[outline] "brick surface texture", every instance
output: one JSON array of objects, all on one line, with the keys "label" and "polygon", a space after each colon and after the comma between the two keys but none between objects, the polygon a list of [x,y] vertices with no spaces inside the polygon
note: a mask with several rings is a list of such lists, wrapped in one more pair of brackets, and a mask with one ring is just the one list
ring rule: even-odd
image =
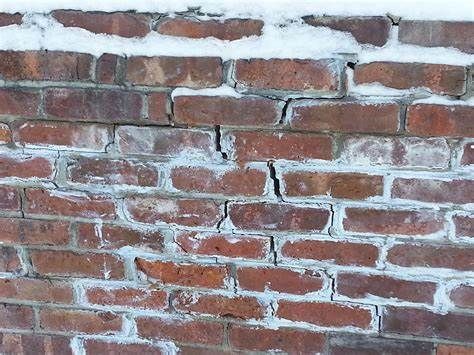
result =
[{"label": "brick surface texture", "polygon": [[[409,61],[420,53],[444,49],[461,57],[473,56],[474,22],[397,19],[397,14],[353,17],[308,15],[295,20],[305,29],[349,36],[371,55],[358,57],[358,52],[311,58],[230,56],[203,52],[197,47],[208,42],[216,46],[249,46],[268,32],[266,17],[244,18],[199,12],[162,13],[126,11],[109,12],[57,9],[44,16],[64,33],[87,33],[99,48],[106,38],[123,43],[125,54],[51,50],[0,50],[0,354],[98,355],[117,354],[369,354],[474,355],[474,117],[472,66],[448,60]],[[129,54],[126,44],[152,43],[158,37],[194,48],[181,56],[171,44],[170,52]],[[37,15],[0,13],[0,26],[5,30],[33,26]],[[396,40],[409,58],[401,62],[376,54]]]}]

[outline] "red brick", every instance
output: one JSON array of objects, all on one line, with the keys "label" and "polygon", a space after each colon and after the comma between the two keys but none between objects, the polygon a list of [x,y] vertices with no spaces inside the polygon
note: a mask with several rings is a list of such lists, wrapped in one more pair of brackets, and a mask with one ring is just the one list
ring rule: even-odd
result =
[{"label": "red brick", "polygon": [[422,201],[427,202],[440,203],[445,202],[459,204],[473,203],[474,189],[474,180],[457,180],[445,181],[439,180],[417,179],[415,178],[409,179],[398,178],[394,180],[391,194],[392,198],[397,198]]},{"label": "red brick", "polygon": [[358,199],[358,200],[376,196],[381,196],[383,192],[383,177],[371,175],[354,173],[330,173],[318,172],[300,171],[298,172],[289,172],[283,174],[284,188],[284,193],[288,196],[296,197],[303,196],[315,196],[322,195],[337,198]]},{"label": "red brick", "polygon": [[453,219],[455,226],[455,232],[457,237],[461,236],[468,237],[474,237],[474,216],[464,216],[458,215],[460,216],[454,216]]},{"label": "red brick", "polygon": [[23,334],[2,333],[4,334],[0,334],[0,353],[5,354],[16,354],[20,355],[39,354],[50,354],[73,355],[70,345],[70,339],[66,337],[58,336]]},{"label": "red brick", "polygon": [[16,250],[12,247],[8,247],[0,246],[0,272],[5,272],[20,273],[22,270],[22,265]]},{"label": "red brick", "polygon": [[467,137],[474,137],[474,123],[472,119],[474,112],[474,108],[470,106],[452,105],[446,106],[434,104],[415,104],[408,107],[407,112],[407,130],[412,134],[424,136],[444,136]]},{"label": "red brick", "polygon": [[450,294],[450,298],[455,305],[462,308],[469,308],[474,309],[474,286],[466,285],[461,285],[452,290]]},{"label": "red brick", "polygon": [[278,124],[282,114],[282,106],[280,102],[275,100],[254,96],[244,96],[240,98],[236,98],[227,96],[178,96],[174,98],[174,121],[178,123],[193,125],[216,125],[239,126],[266,126],[270,127]]},{"label": "red brick", "polygon": [[0,90],[0,115],[9,115],[27,117],[34,117],[38,115],[38,110],[40,102],[40,96],[38,92],[33,90],[28,90],[12,88],[4,88]]},{"label": "red brick", "polygon": [[282,256],[299,259],[309,259],[320,262],[329,262],[344,265],[367,266],[375,266],[378,256],[378,251],[377,247],[371,244],[362,244],[346,242],[327,241],[307,240],[301,240],[289,241],[282,245]]},{"label": "red brick", "polygon": [[0,211],[4,210],[11,211],[16,211],[20,210],[20,197],[17,190],[14,188],[0,185]]},{"label": "red brick", "polygon": [[306,134],[289,132],[266,132],[244,131],[235,131],[226,133],[226,139],[233,143],[235,151],[233,154],[235,159],[241,161],[266,161],[275,159],[305,161],[314,159],[329,160],[333,159],[332,144],[332,140],[331,136]]},{"label": "red brick", "polygon": [[439,344],[438,344],[436,352],[436,355],[474,355],[474,347],[461,346],[457,345]]},{"label": "red brick", "polygon": [[229,275],[229,271],[226,265],[219,266],[215,265],[202,265],[186,263],[179,263],[163,261],[150,261],[140,258],[136,258],[135,263],[138,271],[145,273],[151,279],[156,280],[161,284],[166,285],[171,284],[190,287],[219,288],[224,288]]},{"label": "red brick", "polygon": [[234,355],[232,354],[236,353],[229,350],[226,348],[220,348],[222,347],[217,348],[213,347],[211,348],[199,346],[184,346],[180,345],[178,354],[181,355]]},{"label": "red brick", "polygon": [[324,285],[324,276],[319,272],[303,269],[267,268],[243,267],[237,267],[237,280],[238,284],[241,289],[261,292],[274,291],[281,293],[285,293],[303,295],[308,293],[320,291]]},{"label": "red brick", "polygon": [[23,15],[19,13],[10,14],[8,13],[0,13],[0,27],[8,26],[17,24],[18,25],[22,23],[22,19]]},{"label": "red brick", "polygon": [[3,123],[0,123],[0,144],[8,144],[12,142],[12,136],[11,131],[8,125]]},{"label": "red brick", "polygon": [[169,124],[170,110],[168,100],[168,94],[165,92],[155,92],[148,94],[148,119],[154,123],[165,124]]},{"label": "red brick", "polygon": [[205,87],[216,87],[221,84],[223,77],[223,72],[221,59],[216,57],[172,57],[168,56],[154,57],[148,57],[138,56],[128,58],[125,76],[125,80],[133,85],[160,86],[172,87],[181,86],[194,88]]},{"label": "red brick", "polygon": [[364,329],[369,329],[372,320],[372,316],[370,309],[358,306],[351,306],[335,303],[313,302],[297,302],[281,300],[278,305],[276,316],[282,318],[294,321],[306,322],[325,327],[354,327]]},{"label": "red brick", "polygon": [[129,308],[140,308],[154,310],[159,310],[167,308],[168,304],[167,295],[166,291],[148,288],[133,288],[125,286],[121,288],[106,288],[94,287],[86,289],[86,296],[88,303],[106,306],[123,306]]},{"label": "red brick", "polygon": [[[464,148],[461,159],[461,166],[469,166],[474,165],[474,142],[470,142],[465,145]],[[1,137],[1,132],[0,135]]]},{"label": "red brick", "polygon": [[210,132],[184,129],[167,129],[155,127],[147,127],[119,126],[116,131],[118,142],[118,147],[121,153],[126,154],[144,155],[173,157],[184,156],[188,158],[199,157],[211,158],[215,153],[214,140],[213,136]]},{"label": "red brick", "polygon": [[44,157],[28,155],[8,155],[0,154],[0,178],[17,178],[26,179],[30,178],[45,179],[50,179],[53,177],[54,167],[54,160],[49,159]]},{"label": "red brick", "polygon": [[264,196],[267,174],[260,169],[246,168],[236,169],[237,168],[221,169],[211,169],[203,167],[190,167],[176,167],[171,170],[171,180],[174,188],[183,191],[197,193],[249,196]]},{"label": "red brick", "polygon": [[88,339],[84,341],[84,348],[87,354],[107,354],[134,355],[139,354],[156,355],[167,354],[159,348],[148,344],[136,343],[126,343],[120,340],[119,339],[119,343],[106,342],[98,340]]},{"label": "red brick", "polygon": [[37,189],[26,189],[26,206],[25,211],[29,213],[79,217],[90,218],[101,218],[107,220],[114,219],[116,216],[115,205],[110,196],[79,192]]},{"label": "red brick", "polygon": [[19,329],[33,329],[34,316],[32,308],[25,306],[18,306],[14,305],[0,304],[0,328]]},{"label": "red brick", "polygon": [[73,300],[73,291],[71,286],[66,283],[52,280],[43,280],[20,278],[14,279],[0,279],[0,297],[17,301],[26,301],[64,303],[70,304]]},{"label": "red brick", "polygon": [[337,293],[352,298],[364,298],[374,296],[378,297],[403,301],[433,304],[434,295],[437,287],[436,283],[430,282],[412,281],[399,279],[383,275],[367,275],[359,274],[339,273],[337,277]]},{"label": "red brick", "polygon": [[252,230],[298,231],[302,232],[321,231],[325,229],[329,219],[330,214],[328,210],[322,208],[305,206],[299,206],[288,204],[281,204],[256,202],[254,203],[234,203],[229,206],[229,216],[232,223],[237,229]]},{"label": "red brick", "polygon": [[343,226],[346,231],[361,233],[373,233],[385,235],[428,235],[443,230],[444,226],[443,216],[438,213],[425,210],[396,210],[356,208],[346,208],[345,213],[345,217],[343,221]]},{"label": "red brick", "polygon": [[200,38],[213,37],[218,39],[231,41],[250,36],[260,36],[262,33],[263,21],[254,19],[226,19],[221,21],[217,20],[200,20],[189,18],[168,18],[159,22],[155,29],[159,33],[164,35],[193,38]]},{"label": "red brick", "polygon": [[78,310],[52,309],[46,308],[40,310],[39,315],[40,327],[45,331],[58,331],[74,333],[97,334],[115,334],[120,332],[122,327],[122,321],[121,316],[110,312],[99,312]]},{"label": "red brick", "polygon": [[69,149],[91,151],[104,151],[111,137],[111,132],[110,128],[104,125],[94,124],[83,124],[60,122],[54,122],[28,121],[19,125],[14,133],[15,142],[26,147],[36,147],[52,149]]},{"label": "red brick", "polygon": [[174,238],[182,251],[191,254],[222,256],[236,258],[263,259],[268,257],[270,250],[270,239],[266,237],[250,235],[243,235],[214,233],[181,232]]},{"label": "red brick", "polygon": [[150,31],[150,16],[141,14],[127,13],[99,13],[95,12],[67,11],[60,10],[56,11],[53,11],[52,16],[65,27],[77,27],[82,28],[94,33],[103,33],[112,35],[116,35],[129,38],[134,37],[145,37]]},{"label": "red brick", "polygon": [[192,314],[197,313],[213,315],[219,317],[228,317],[246,320],[251,319],[262,319],[265,315],[266,309],[256,298],[248,296],[232,296],[228,297],[221,295],[202,294],[183,292],[178,292],[173,302],[174,307],[179,311]]},{"label": "red brick", "polygon": [[341,162],[345,164],[369,166],[374,165],[383,165],[399,167],[426,167],[431,169],[442,168],[448,168],[450,159],[450,148],[445,139],[436,138],[394,137],[364,136],[366,137],[350,136],[343,139],[341,151]]},{"label": "red brick", "polygon": [[216,225],[221,218],[222,210],[221,202],[209,200],[183,199],[176,200],[167,198],[155,197],[137,197],[125,198],[125,206],[126,212],[133,220],[145,223],[160,224],[160,223],[175,224],[193,227],[197,226],[208,227],[212,227]]},{"label": "red brick", "polygon": [[251,91],[258,90],[274,90],[295,91],[300,93],[316,95],[324,97],[332,96],[337,96],[341,87],[341,77],[344,69],[337,60],[329,59],[314,60],[306,59],[252,59],[248,60],[237,60],[235,64],[234,79],[238,85],[246,88]]},{"label": "red brick", "polygon": [[27,219],[11,218],[0,218],[0,228],[1,232],[0,239],[1,243],[12,244],[39,245],[51,245],[56,246],[69,244],[69,222],[61,221],[48,221]]},{"label": "red brick", "polygon": [[291,354],[308,354],[323,353],[326,340],[325,334],[308,331],[288,328],[268,329],[260,327],[233,325],[230,326],[229,340],[232,348],[237,349],[251,351],[273,352],[279,350]]},{"label": "red brick", "polygon": [[92,56],[88,54],[53,51],[0,51],[0,76],[5,80],[9,80],[13,81],[20,80],[41,80],[64,81],[91,81]]},{"label": "red brick", "polygon": [[140,93],[120,90],[88,89],[66,88],[51,88],[44,91],[44,108],[45,112],[48,117],[64,119],[74,121],[80,120],[89,121],[121,122],[128,121],[135,121],[140,119],[143,105],[143,98]]},{"label": "red brick", "polygon": [[354,80],[356,84],[364,84],[379,83],[387,87],[398,89],[422,88],[426,88],[433,93],[449,95],[463,95],[466,91],[466,87],[467,73],[465,68],[461,66],[438,64],[412,63],[382,62],[373,62],[371,63],[356,65],[354,73]]},{"label": "red brick", "polygon": [[470,342],[474,339],[474,315],[470,314],[459,314],[455,313],[439,314],[425,310],[410,308],[403,308],[387,307],[382,316],[382,331],[388,333],[393,333],[426,337],[430,337],[438,339],[446,339]]},{"label": "red brick", "polygon": [[112,54],[106,53],[102,55],[97,59],[96,68],[96,81],[100,83],[111,84],[118,84],[117,73],[117,68],[119,60],[119,56]]},{"label": "red brick", "polygon": [[83,253],[78,253],[70,251],[58,251],[37,250],[30,251],[31,261],[36,272],[42,275],[51,276],[84,277],[110,279],[119,279],[123,278],[124,270],[122,261],[114,256],[105,254]]},{"label": "red brick", "polygon": [[399,25],[399,42],[429,47],[454,47],[468,53],[474,53],[474,26],[472,22],[440,21],[426,21],[402,20]]},{"label": "red brick", "polygon": [[131,246],[145,250],[158,251],[158,252],[163,250],[163,246],[164,236],[162,232],[158,231],[147,231],[114,225],[98,224],[86,224],[82,223],[77,228],[77,242],[80,248],[115,250],[125,246]]},{"label": "red brick", "polygon": [[149,187],[156,187],[158,184],[159,174],[156,168],[152,164],[127,160],[122,160],[80,157],[69,162],[68,167],[69,178],[73,183],[108,185],[131,185]]},{"label": "red brick", "polygon": [[474,259],[472,258],[473,248],[465,247],[446,246],[403,244],[392,247],[388,252],[387,259],[390,263],[407,267],[445,268],[454,269],[464,271],[474,271]]},{"label": "red brick", "polygon": [[164,318],[149,318],[141,317],[136,319],[138,333],[141,337],[167,340],[190,343],[213,345],[217,345],[222,343],[224,335],[224,324],[198,320],[173,319],[168,317]]}]

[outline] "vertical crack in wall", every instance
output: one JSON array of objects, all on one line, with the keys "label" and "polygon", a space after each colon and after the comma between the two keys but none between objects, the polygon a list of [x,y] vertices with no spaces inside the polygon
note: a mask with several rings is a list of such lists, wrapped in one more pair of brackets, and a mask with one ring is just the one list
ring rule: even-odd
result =
[{"label": "vertical crack in wall", "polygon": [[215,128],[215,146],[216,152],[220,153],[223,159],[226,160],[228,159],[228,154],[222,151],[221,140],[221,134],[220,125],[216,125]]},{"label": "vertical crack in wall", "polygon": [[269,161],[267,164],[269,171],[270,178],[273,182],[273,190],[274,194],[280,203],[283,200],[280,189],[280,182],[278,178],[276,176],[276,172],[273,161]]}]

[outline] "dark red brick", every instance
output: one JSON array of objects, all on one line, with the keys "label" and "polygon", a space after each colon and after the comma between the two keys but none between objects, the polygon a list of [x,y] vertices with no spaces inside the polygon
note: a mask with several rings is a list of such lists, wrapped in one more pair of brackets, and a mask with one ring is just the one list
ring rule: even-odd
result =
[{"label": "dark red brick", "polygon": [[59,336],[25,334],[24,334],[4,333],[0,335],[0,353],[5,354],[31,355],[38,354],[51,354],[72,355],[72,349],[70,345],[70,338]]},{"label": "dark red brick", "polygon": [[159,348],[152,345],[139,343],[127,343],[119,340],[119,343],[108,342],[97,340],[92,339],[88,339],[84,341],[84,348],[87,354],[107,354],[111,355],[115,354],[126,355],[134,355],[138,354],[157,355],[166,354],[166,352]]},{"label": "dark red brick", "polygon": [[0,27],[2,27],[12,25],[18,25],[22,23],[22,19],[23,15],[19,13],[9,14],[11,13],[0,13]]},{"label": "dark red brick", "polygon": [[141,288],[123,287],[119,288],[103,287],[90,287],[92,288],[87,288],[85,293],[88,303],[106,306],[122,306],[127,308],[139,308],[153,310],[159,310],[166,309],[168,305],[168,299],[166,291],[149,288]]},{"label": "dark red brick", "polygon": [[454,304],[459,307],[464,308],[474,309],[474,286],[470,285],[460,285],[451,291],[450,296],[451,299]]},{"label": "dark red brick", "polygon": [[69,241],[69,222],[63,221],[53,221],[26,219],[13,218],[0,218],[0,228],[1,232],[0,239],[1,243],[12,244],[39,245],[50,245],[55,246],[66,245]]},{"label": "dark red brick", "polygon": [[73,293],[72,286],[64,282],[49,280],[42,280],[22,278],[16,278],[14,279],[0,279],[0,297],[17,301],[29,301],[55,303],[65,303],[70,304],[73,300]]},{"label": "dark red brick", "polygon": [[464,148],[461,159],[461,166],[469,166],[474,165],[474,142],[470,142],[465,145]]},{"label": "dark red brick", "polygon": [[38,111],[40,103],[40,97],[39,92],[33,90],[29,90],[13,88],[2,88],[0,91],[0,115],[9,115],[27,117],[34,117],[38,115]]},{"label": "dark red brick", "polygon": [[55,161],[52,159],[44,157],[29,155],[8,155],[0,154],[0,178],[14,178],[27,179],[31,178],[42,179],[49,179],[53,178],[54,166]]},{"label": "dark red brick", "polygon": [[12,247],[0,246],[0,272],[16,273],[20,273],[22,270],[22,265],[16,250]]},{"label": "dark red brick", "polygon": [[0,304],[0,328],[7,329],[32,329],[33,327],[34,318],[33,309],[27,306],[20,306],[14,305]]},{"label": "dark red brick", "polygon": [[169,124],[170,116],[170,111],[168,99],[168,94],[165,92],[154,92],[149,94],[148,95],[148,119],[154,123],[161,124],[165,124],[165,125]]},{"label": "dark red brick", "polygon": [[2,186],[0,184],[0,212],[1,210],[12,211],[18,211],[20,208],[20,198],[17,189],[13,188],[14,187]]},{"label": "dark red brick", "polygon": [[454,216],[453,219],[455,227],[455,231],[456,237],[474,237],[474,216],[469,216],[457,215],[459,216]]}]

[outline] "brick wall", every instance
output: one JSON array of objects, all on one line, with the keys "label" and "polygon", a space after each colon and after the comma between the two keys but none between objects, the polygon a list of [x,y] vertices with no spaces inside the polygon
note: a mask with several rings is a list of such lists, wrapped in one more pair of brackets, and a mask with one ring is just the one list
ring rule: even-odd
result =
[{"label": "brick wall", "polygon": [[[99,57],[84,53],[47,50],[2,50],[0,59],[0,354],[172,354],[211,354],[279,351],[294,354],[473,354],[474,338],[474,169],[474,114],[469,65],[392,61],[359,62],[351,53],[319,58],[237,58],[230,60],[209,56],[122,56],[106,53]],[[229,41],[262,34],[264,19],[209,19],[151,14],[54,11],[49,19],[97,34],[106,33],[138,41],[152,32],[197,40],[211,36]],[[400,20],[392,17],[306,17],[302,19],[303,26],[322,26],[348,33],[369,51],[383,47],[392,35],[414,53],[429,47],[455,47],[465,56],[474,53],[474,22]],[[22,25],[22,14],[0,14],[0,26]]]}]

